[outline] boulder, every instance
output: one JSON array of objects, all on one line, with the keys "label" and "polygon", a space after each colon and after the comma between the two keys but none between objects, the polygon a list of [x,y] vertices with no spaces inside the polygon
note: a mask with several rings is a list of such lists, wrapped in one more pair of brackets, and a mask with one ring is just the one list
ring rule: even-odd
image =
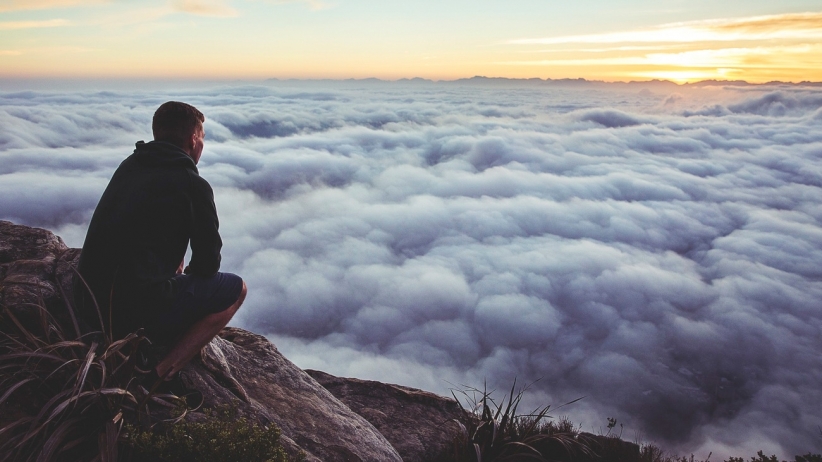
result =
[{"label": "boulder", "polygon": [[14,308],[15,314],[26,317],[39,306],[45,305],[50,308],[52,304],[60,299],[59,289],[55,273],[58,260],[68,249],[62,239],[47,230],[16,225],[7,221],[0,221],[0,278],[2,285],[0,292],[0,304]]},{"label": "boulder", "polygon": [[403,386],[353,378],[341,378],[316,370],[305,371],[347,406],[367,420],[382,433],[399,453],[404,462],[428,462],[447,459],[448,454],[453,450],[453,444],[459,433],[459,426],[457,422],[465,419],[465,412],[455,400],[420,390]]},{"label": "boulder", "polygon": [[622,440],[620,437],[611,435],[597,435],[585,432],[581,432],[579,438],[593,451],[593,455],[578,458],[579,462],[611,462],[634,461],[640,460],[640,446],[636,443]]},{"label": "boulder", "polygon": [[309,375],[286,359],[265,337],[238,328],[227,328],[204,349],[201,360],[190,364],[184,369],[187,381],[204,394],[204,406],[212,407],[231,402],[245,413],[259,420],[276,424],[281,430],[287,447],[304,450],[311,460],[334,461],[401,461],[399,454],[379,431],[365,419],[336,398]]},{"label": "boulder", "polygon": [[0,265],[6,264],[20,260],[41,260],[59,255],[68,249],[62,239],[48,230],[19,225],[6,221],[0,220]]}]

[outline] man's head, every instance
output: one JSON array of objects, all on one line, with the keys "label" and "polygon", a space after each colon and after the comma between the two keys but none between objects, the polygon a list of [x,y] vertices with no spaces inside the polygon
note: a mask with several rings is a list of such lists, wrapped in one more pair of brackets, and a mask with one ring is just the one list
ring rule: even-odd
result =
[{"label": "man's head", "polygon": [[152,128],[155,141],[164,141],[175,145],[183,149],[197,163],[202,152],[204,135],[203,124],[205,117],[199,110],[188,104],[174,101],[170,101],[161,105],[156,111],[153,118]]}]

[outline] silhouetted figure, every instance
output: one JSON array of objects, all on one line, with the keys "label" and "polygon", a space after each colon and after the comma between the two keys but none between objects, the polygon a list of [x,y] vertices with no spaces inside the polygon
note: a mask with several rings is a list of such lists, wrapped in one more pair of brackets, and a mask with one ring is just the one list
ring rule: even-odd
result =
[{"label": "silhouetted figure", "polygon": [[[116,340],[142,327],[153,342],[171,347],[153,370],[158,379],[170,379],[229,322],[244,300],[247,288],[241,278],[233,274],[219,272],[222,242],[218,230],[218,219],[211,186],[199,174],[196,166],[202,153],[204,139],[203,114],[191,105],[173,101],[162,104],[155,112],[152,125],[154,141],[137,143],[135,151],[116,170],[98,204],[91,220],[79,263],[79,272],[91,289],[103,318],[102,326],[89,293],[79,284],[75,285],[75,298],[83,319],[94,328],[110,330]],[[190,243],[192,258],[184,270],[183,259]]]}]

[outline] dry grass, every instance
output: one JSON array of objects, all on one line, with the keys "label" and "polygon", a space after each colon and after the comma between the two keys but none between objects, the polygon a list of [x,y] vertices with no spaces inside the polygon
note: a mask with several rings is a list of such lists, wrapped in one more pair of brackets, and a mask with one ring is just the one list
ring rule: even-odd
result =
[{"label": "dry grass", "polygon": [[492,396],[493,391],[481,390],[471,387],[465,387],[452,391],[453,396],[467,412],[465,421],[457,422],[461,431],[460,438],[455,442],[453,460],[460,462],[494,462],[531,460],[536,461],[570,460],[577,455],[592,455],[593,453],[572,423],[565,419],[555,420],[549,415],[550,405],[535,410],[526,414],[517,414],[524,393],[528,387],[516,391],[516,380],[509,393],[497,403]]},{"label": "dry grass", "polygon": [[140,350],[148,341],[140,331],[113,341],[108,333],[94,332],[85,334],[81,331],[71,305],[65,302],[68,322],[60,322],[41,304],[24,307],[33,315],[21,320],[10,307],[2,307],[2,327],[0,334],[0,404],[5,424],[0,430],[0,461],[40,462],[59,461],[90,461],[117,462],[123,424],[128,420],[150,426],[159,419],[151,414],[169,416],[163,410],[178,407],[182,399],[172,395],[152,395],[139,385],[137,365]]}]

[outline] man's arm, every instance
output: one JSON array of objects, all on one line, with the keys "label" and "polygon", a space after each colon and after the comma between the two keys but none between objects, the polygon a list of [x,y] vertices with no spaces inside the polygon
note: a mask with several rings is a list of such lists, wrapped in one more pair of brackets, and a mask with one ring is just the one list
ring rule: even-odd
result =
[{"label": "man's arm", "polygon": [[193,177],[191,196],[192,230],[190,243],[192,254],[189,264],[185,269],[185,273],[199,276],[208,277],[217,272],[220,267],[222,242],[218,231],[219,225],[212,189],[206,181],[198,176]]}]

